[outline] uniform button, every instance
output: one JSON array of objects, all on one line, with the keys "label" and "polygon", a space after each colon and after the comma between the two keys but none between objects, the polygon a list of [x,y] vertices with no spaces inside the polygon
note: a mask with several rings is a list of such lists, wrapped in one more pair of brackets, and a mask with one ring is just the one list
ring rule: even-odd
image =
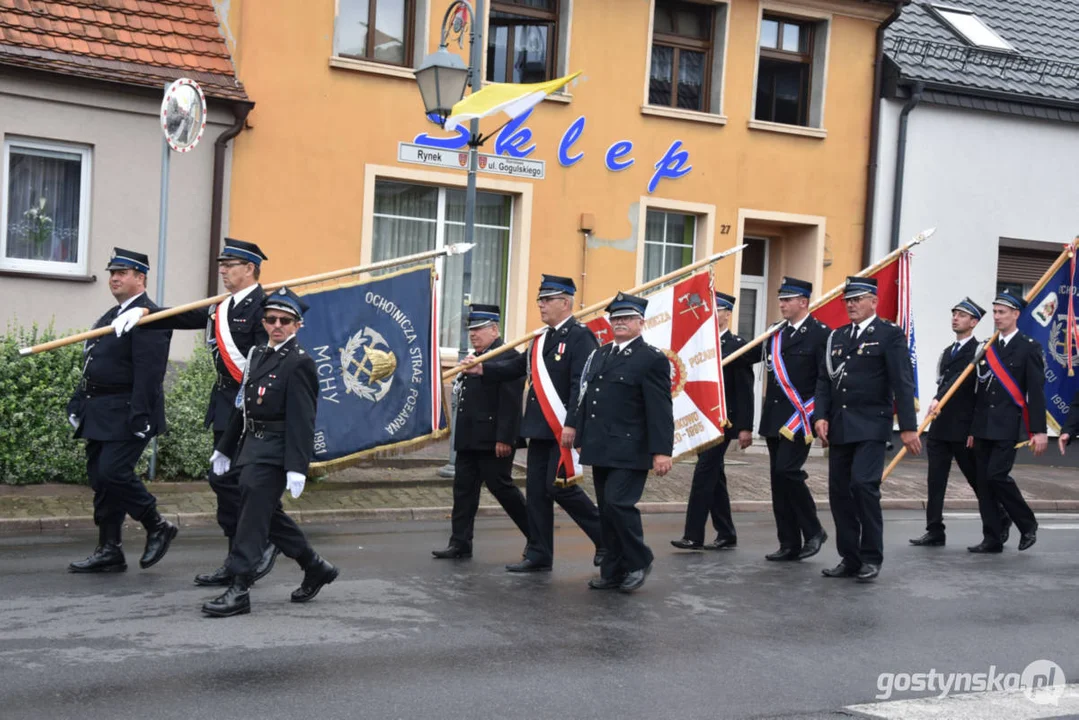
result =
[{"label": "uniform button", "polygon": [[847,407],[845,404],[841,407],[844,409],[848,408]]},{"label": "uniform button", "polygon": [[591,417],[594,418],[595,418],[595,414],[591,414]]},{"label": "uniform button", "polygon": [[592,403],[594,405],[598,404],[597,403],[597,401],[593,400]]}]

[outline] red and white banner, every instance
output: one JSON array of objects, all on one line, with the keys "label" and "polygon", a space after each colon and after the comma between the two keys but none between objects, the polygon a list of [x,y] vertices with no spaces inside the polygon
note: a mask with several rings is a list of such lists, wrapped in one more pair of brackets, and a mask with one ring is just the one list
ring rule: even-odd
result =
[{"label": "red and white banner", "polygon": [[[707,271],[692,276],[649,296],[643,335],[645,341],[664,352],[670,362],[675,429],[673,455],[682,456],[723,438],[725,428],[728,424],[722,375],[719,334],[715,318],[714,293],[711,274]],[[613,341],[613,333],[607,317],[603,316],[587,323],[602,345]]]}]

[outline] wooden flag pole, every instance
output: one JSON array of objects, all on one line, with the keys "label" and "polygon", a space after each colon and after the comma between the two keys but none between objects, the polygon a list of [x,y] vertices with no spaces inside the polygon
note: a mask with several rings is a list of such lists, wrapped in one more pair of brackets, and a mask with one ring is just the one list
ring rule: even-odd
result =
[{"label": "wooden flag pole", "polygon": [[[923,242],[935,233],[936,228],[930,228],[916,235],[910,242],[890,253],[876,263],[860,271],[855,275],[863,277],[870,276],[892,263],[898,260],[902,253]],[[727,365],[759,345],[770,337],[782,324],[777,323],[736,351],[723,358],[722,365]],[[844,285],[842,284],[833,289],[809,306],[810,313],[826,304],[843,292]]]},{"label": "wooden flag pole", "polygon": [[[465,243],[456,243],[440,249],[349,268],[342,269],[294,279],[267,284],[262,287],[268,293],[285,286],[294,287],[316,283],[356,274],[371,272],[404,264],[445,256],[463,254],[471,250],[473,246]],[[114,331],[110,325],[18,350],[21,357],[35,354],[106,335]],[[221,302],[230,297],[229,292],[146,315],[136,323],[142,325]]]},{"label": "wooden flag pole", "polygon": [[[703,267],[711,265],[728,256],[743,250],[747,245],[742,244],[676,270],[626,291],[627,294],[635,295],[657,286],[691,273]],[[546,326],[533,331],[467,362],[460,363],[442,373],[443,380],[451,380],[461,371],[491,359],[525,343],[544,332]],[[604,309],[616,296],[612,296],[575,312],[572,317],[579,319]]]},{"label": "wooden flag pole", "polygon": [[[917,429],[919,435],[927,429],[936,415],[954,395],[973,371],[984,356],[986,348],[998,339],[999,331],[995,331],[981,347],[974,358],[952,384],[937,405],[934,415],[927,414]],[[1043,289],[1045,285],[1064,263],[1070,259],[1079,241],[1079,236],[1072,241],[1071,247],[1064,250],[1045,273],[1026,295],[1024,299],[1028,303]],[[899,451],[883,472],[882,481],[885,480],[907,453],[905,445]],[[1018,447],[1029,443],[1023,441]]]}]

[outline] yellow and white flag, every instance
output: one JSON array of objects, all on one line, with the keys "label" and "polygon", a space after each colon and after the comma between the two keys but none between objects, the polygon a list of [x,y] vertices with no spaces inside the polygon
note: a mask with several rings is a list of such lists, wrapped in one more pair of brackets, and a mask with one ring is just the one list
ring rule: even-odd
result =
[{"label": "yellow and white flag", "polygon": [[505,83],[491,83],[455,104],[450,117],[445,121],[445,130],[452,131],[460,125],[466,125],[470,120],[491,117],[503,112],[507,117],[507,121],[519,117],[540,102],[548,95],[559,90],[582,74],[577,72],[570,75],[540,83],[525,84]]}]

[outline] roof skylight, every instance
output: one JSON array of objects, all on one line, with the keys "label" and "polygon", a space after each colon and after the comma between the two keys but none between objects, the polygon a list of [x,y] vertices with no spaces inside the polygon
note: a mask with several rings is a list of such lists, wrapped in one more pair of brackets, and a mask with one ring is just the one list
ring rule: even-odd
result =
[{"label": "roof skylight", "polygon": [[976,15],[970,11],[951,7],[934,5],[933,10],[948,26],[970,44],[976,47],[988,49],[1015,52],[1015,48],[987,25]]}]

